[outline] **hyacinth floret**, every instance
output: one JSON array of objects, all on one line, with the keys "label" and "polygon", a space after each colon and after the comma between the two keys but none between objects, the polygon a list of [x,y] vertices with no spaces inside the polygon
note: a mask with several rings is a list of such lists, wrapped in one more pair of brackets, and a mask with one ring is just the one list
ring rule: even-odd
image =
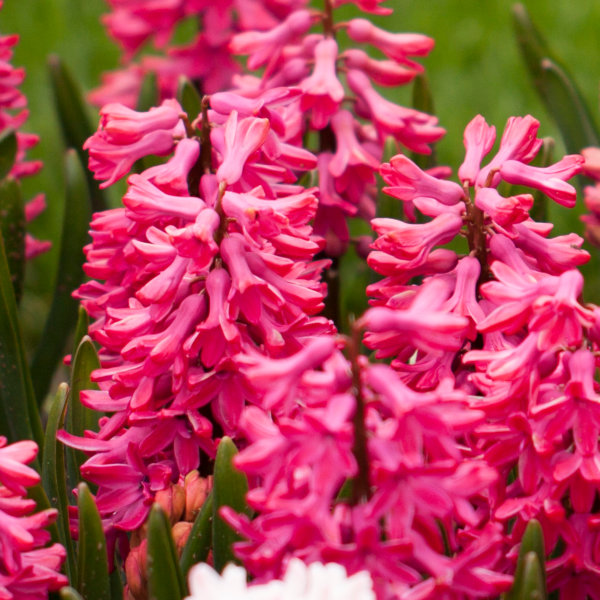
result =
[{"label": "hyacinth floret", "polygon": [[42,600],[48,597],[48,591],[56,591],[67,584],[67,578],[59,572],[66,555],[64,548],[58,543],[47,546],[51,536],[46,529],[56,520],[57,510],[51,509],[35,512],[36,502],[26,497],[27,489],[40,484],[40,478],[37,472],[26,464],[33,462],[37,454],[37,445],[31,441],[24,441],[8,444],[6,438],[0,436],[0,596],[8,600],[26,598],[33,600]]},{"label": "hyacinth floret", "polygon": [[[437,390],[425,393],[409,390],[389,366],[368,364],[362,357],[349,360],[338,349],[347,342],[341,339],[313,340],[296,356],[286,359],[240,356],[237,360],[254,389],[257,405],[245,408],[240,423],[249,444],[235,457],[235,464],[253,483],[246,499],[257,514],[253,520],[224,506],[220,514],[247,539],[234,547],[247,569],[262,582],[280,577],[293,556],[308,563],[334,561],[351,573],[368,570],[378,598],[436,598],[447,592],[450,597],[478,597],[478,588],[488,595],[507,589],[513,578],[499,572],[503,538],[500,525],[485,524],[487,497],[497,480],[496,470],[475,457],[465,460],[459,440],[483,422],[484,412],[470,408],[467,396],[446,380]],[[449,544],[454,559],[445,555],[444,544]],[[364,415],[363,426],[358,425],[356,414]]]},{"label": "hyacinth floret", "polygon": [[[530,165],[543,143],[537,136],[539,123],[531,117],[509,119],[496,153],[482,165],[494,146],[496,132],[478,116],[465,129],[466,158],[457,173],[461,184],[434,179],[402,155],[381,166],[387,192],[430,219],[426,223],[404,224],[378,218],[372,222],[378,236],[367,262],[385,278],[369,287],[375,306],[362,317],[368,331],[364,341],[382,357],[392,357],[392,367],[412,389],[431,390],[449,376],[467,393],[472,407],[485,412],[486,418],[469,436],[468,448],[498,470],[500,476],[489,497],[492,522],[512,530],[507,539],[508,556],[515,559],[519,540],[529,519],[536,518],[543,524],[547,554],[555,556],[548,564],[550,590],[560,590],[561,598],[598,584],[598,562],[593,551],[580,560],[576,547],[592,547],[597,537],[594,526],[583,533],[582,522],[592,523],[598,476],[598,385],[595,380],[598,347],[597,308],[582,301],[583,277],[576,268],[590,258],[581,248],[582,238],[574,234],[550,238],[551,224],[537,222],[529,215],[535,200],[523,187],[533,188],[564,207],[575,205],[576,192],[567,180],[582,170],[583,158],[572,154],[547,167]],[[440,334],[430,346],[421,340],[430,318],[440,323]],[[438,247],[455,237],[465,237],[468,254]],[[414,321],[402,320],[406,311],[412,311],[424,324],[418,336],[413,335]],[[451,334],[450,323],[459,316],[465,320],[463,329]],[[414,276],[423,277],[420,286],[410,282]],[[386,327],[394,329],[394,336],[386,334]],[[513,194],[512,185],[524,186]]]},{"label": "hyacinth floret", "polygon": [[97,504],[108,526],[130,531],[142,526],[154,497],[215,456],[217,436],[238,436],[240,413],[251,397],[232,357],[253,351],[270,356],[290,356],[316,336],[331,334],[332,325],[317,313],[322,309],[325,290],[319,275],[328,262],[312,260],[322,245],[313,238],[310,222],[318,206],[313,190],[299,187],[287,163],[296,156],[309,166],[315,163],[307,154],[291,153],[267,119],[249,113],[262,111],[276,115],[286,108],[288,94],[270,93],[254,111],[221,113],[207,106],[193,123],[174,100],[169,100],[144,114],[116,105],[105,107],[98,132],[87,141],[91,166],[107,185],[122,176],[124,156],[131,164],[132,148],[145,148],[135,158],[151,153],[154,144],[144,141],[157,133],[165,139],[164,152],[174,151],[166,162],[129,176],[122,207],[94,215],[84,269],[93,280],[82,285],[76,294],[93,319],[89,334],[99,343],[102,368],[93,374],[101,390],[82,392],[82,403],[111,415],[100,420],[100,432],[77,439],[63,431],[60,438],[90,455],[80,472],[98,486]]}]

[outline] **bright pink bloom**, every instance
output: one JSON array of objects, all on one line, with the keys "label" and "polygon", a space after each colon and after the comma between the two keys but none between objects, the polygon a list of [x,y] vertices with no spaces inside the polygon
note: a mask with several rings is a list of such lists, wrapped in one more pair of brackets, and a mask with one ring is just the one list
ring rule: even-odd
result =
[{"label": "bright pink bloom", "polygon": [[37,454],[37,445],[32,441],[22,441],[6,446],[6,438],[0,436],[0,596],[8,600],[26,598],[41,600],[48,597],[48,591],[56,591],[68,583],[66,577],[59,572],[66,555],[63,547],[58,544],[46,547],[51,535],[45,530],[56,519],[57,511],[51,508],[34,514],[35,502],[25,497],[26,489],[39,484],[40,478],[36,471],[26,465],[32,461]]},{"label": "bright pink bloom", "polygon": [[377,27],[365,19],[357,18],[350,21],[346,24],[347,32],[350,38],[357,42],[371,44],[396,61],[417,69],[422,70],[421,66],[407,59],[408,56],[425,56],[433,49],[434,43],[433,39],[421,34],[390,33]]},{"label": "bright pink bloom", "polygon": [[90,152],[89,167],[94,173],[96,179],[105,180],[99,187],[106,188],[127,174],[135,162],[142,157],[154,154],[161,156],[167,155],[173,150],[176,138],[183,136],[183,126],[181,122],[182,110],[176,100],[166,100],[157,108],[152,108],[146,112],[138,112],[118,104],[108,104],[100,111],[101,119],[98,131],[86,141],[83,147]]}]

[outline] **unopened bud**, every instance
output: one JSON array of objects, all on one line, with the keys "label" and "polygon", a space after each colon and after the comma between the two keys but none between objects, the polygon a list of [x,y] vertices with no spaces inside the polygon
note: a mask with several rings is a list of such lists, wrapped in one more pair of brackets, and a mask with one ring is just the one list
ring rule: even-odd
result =
[{"label": "unopened bud", "polygon": [[127,597],[133,600],[148,600],[147,587],[147,541],[143,540],[139,546],[131,549],[125,562],[125,570],[127,582]]},{"label": "unopened bud", "polygon": [[193,523],[191,522],[180,521],[172,527],[172,534],[175,545],[176,551],[179,558],[181,555],[189,537],[191,531],[193,527]]},{"label": "unopened bud", "polygon": [[170,487],[156,493],[155,500],[161,507],[169,519],[171,524],[177,523],[182,518],[186,505],[186,496],[183,487],[177,484],[175,484]]},{"label": "unopened bud", "polygon": [[208,494],[212,486],[212,478],[202,478],[196,469],[187,474],[184,481],[185,497],[185,521],[193,522],[205,501]]}]

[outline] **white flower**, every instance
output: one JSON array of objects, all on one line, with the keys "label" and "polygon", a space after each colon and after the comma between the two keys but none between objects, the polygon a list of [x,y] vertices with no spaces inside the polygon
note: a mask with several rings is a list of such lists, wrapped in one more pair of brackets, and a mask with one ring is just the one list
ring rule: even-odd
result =
[{"label": "white flower", "polygon": [[375,600],[371,578],[368,572],[363,571],[348,577],[345,568],[339,564],[331,563],[324,565],[320,563],[313,563],[307,566],[300,559],[292,558],[289,563],[283,580],[274,580],[264,584],[246,585],[246,570],[232,564],[228,565],[220,575],[204,562],[192,567],[189,576],[189,584],[191,595],[185,600]]}]

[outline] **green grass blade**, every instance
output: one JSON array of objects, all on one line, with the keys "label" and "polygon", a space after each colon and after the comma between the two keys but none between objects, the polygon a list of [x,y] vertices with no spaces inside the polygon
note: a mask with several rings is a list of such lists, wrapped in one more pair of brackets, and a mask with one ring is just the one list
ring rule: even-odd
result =
[{"label": "green grass blade", "polygon": [[69,150],[66,154],[65,162],[66,174],[66,191],[59,259],[53,299],[39,345],[32,361],[32,372],[34,376],[35,393],[38,403],[42,402],[48,390],[54,372],[66,351],[67,339],[76,323],[78,315],[78,302],[70,295],[83,279],[82,267],[84,260],[82,249],[88,239],[88,230],[91,213],[89,199],[82,166],[73,150]]},{"label": "green grass blade", "polygon": [[52,506],[58,510],[58,528],[60,541],[67,551],[66,570],[69,581],[75,581],[75,562],[74,551],[70,533],[69,522],[67,492],[65,474],[64,446],[56,439],[56,431],[62,427],[65,415],[68,392],[68,385],[63,383],[59,387],[49,412],[45,434],[44,451],[42,465],[42,483]]},{"label": "green grass blade", "polygon": [[248,514],[249,510],[245,499],[248,489],[248,483],[245,475],[234,467],[233,460],[238,451],[232,440],[228,437],[223,437],[218,447],[215,462],[213,486],[213,530],[212,534],[213,542],[213,557],[215,569],[220,573],[229,562],[238,562],[233,552],[232,544],[242,538],[219,516],[219,509],[223,506],[229,506],[239,513],[244,512]]},{"label": "green grass blade", "polygon": [[111,596],[106,545],[106,541],[99,513],[94,500],[86,484],[82,482],[78,487],[79,535],[78,551],[77,588],[80,594],[87,600],[111,600]]},{"label": "green grass blade", "polygon": [[179,565],[169,522],[161,506],[155,503],[151,510],[147,525],[148,529],[147,546],[147,569],[150,600],[181,600],[186,594],[185,581]]}]

